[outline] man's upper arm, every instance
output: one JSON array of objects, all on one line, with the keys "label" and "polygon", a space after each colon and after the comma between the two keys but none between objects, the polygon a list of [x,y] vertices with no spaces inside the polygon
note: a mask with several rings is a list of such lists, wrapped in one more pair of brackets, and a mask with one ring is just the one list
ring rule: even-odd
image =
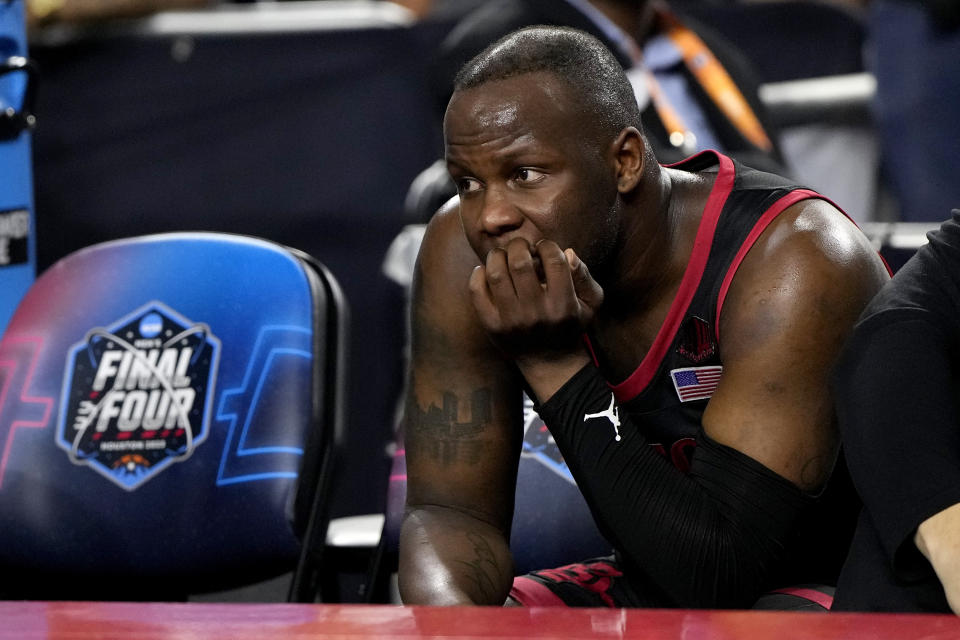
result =
[{"label": "man's upper arm", "polygon": [[750,456],[807,492],[819,490],[833,468],[838,442],[828,381],[839,351],[863,308],[888,277],[881,261],[864,236],[832,206],[821,200],[805,200],[786,209],[757,240],[738,270],[725,301],[720,322],[721,354],[725,365],[722,382],[703,415],[704,428],[711,437]]},{"label": "man's upper arm", "polygon": [[499,354],[477,322],[467,287],[470,272],[479,263],[465,240],[454,209],[447,209],[435,216],[426,233],[416,267],[411,314],[411,364],[405,408],[404,425],[408,479],[407,506],[447,507],[483,520],[507,534],[512,513],[515,478],[521,435],[521,384],[516,368]]}]

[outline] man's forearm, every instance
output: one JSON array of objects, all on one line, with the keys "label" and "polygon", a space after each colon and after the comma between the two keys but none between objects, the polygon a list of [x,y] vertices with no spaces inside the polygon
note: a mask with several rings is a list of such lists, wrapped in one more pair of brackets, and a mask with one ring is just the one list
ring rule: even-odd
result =
[{"label": "man's forearm", "polygon": [[942,585],[949,604],[954,613],[960,615],[960,502],[938,513],[921,523],[914,538],[915,544],[920,551],[931,563]]},{"label": "man's forearm", "polygon": [[782,558],[785,543],[810,501],[798,488],[741,453],[712,442],[702,433],[687,476],[679,471],[649,446],[638,428],[627,415],[620,415],[608,386],[594,367],[588,366],[539,409],[578,484],[598,518],[601,529],[628,562],[646,573],[678,606],[713,607],[748,607],[766,585],[768,577]]},{"label": "man's forearm", "polygon": [[516,363],[539,404],[547,402],[554,394],[558,390],[586,365],[590,364],[591,360],[586,350],[581,348],[564,355],[551,358],[537,358],[529,357],[517,359]]},{"label": "man's forearm", "polygon": [[435,507],[409,509],[402,526],[400,545],[399,585],[401,598],[405,604],[452,605],[502,605],[509,594],[513,576],[512,560],[505,536],[493,526],[454,510]]}]

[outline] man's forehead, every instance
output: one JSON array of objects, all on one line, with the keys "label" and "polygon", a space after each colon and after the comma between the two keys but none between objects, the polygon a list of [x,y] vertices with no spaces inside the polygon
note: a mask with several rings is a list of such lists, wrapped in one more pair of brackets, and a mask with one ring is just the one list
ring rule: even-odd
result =
[{"label": "man's forehead", "polygon": [[488,99],[479,98],[465,104],[465,113],[459,114],[461,118],[466,118],[471,124],[482,128],[501,127],[507,127],[515,124],[521,114],[521,104],[520,99],[511,97],[501,100],[489,99],[493,96],[484,96]]},{"label": "man's forehead", "polygon": [[531,72],[502,79],[490,80],[478,86],[456,91],[451,99],[447,114],[448,124],[475,126],[486,128],[509,126],[515,124],[519,118],[532,118],[537,120],[567,113],[570,105],[570,93],[567,84],[551,72]]}]

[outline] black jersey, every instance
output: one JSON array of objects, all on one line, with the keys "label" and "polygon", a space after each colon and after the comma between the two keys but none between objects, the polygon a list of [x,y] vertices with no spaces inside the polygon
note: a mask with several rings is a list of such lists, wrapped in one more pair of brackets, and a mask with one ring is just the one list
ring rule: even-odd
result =
[{"label": "black jersey", "polygon": [[[722,378],[723,364],[719,323],[726,294],[743,259],[769,224],[788,207],[807,198],[827,198],[776,175],[751,169],[719,153],[707,151],[670,167],[692,172],[716,168],[717,176],[702,216],[686,272],[666,318],[643,361],[625,381],[610,384],[621,410],[629,415],[650,442],[680,470],[687,473],[706,405]],[[790,545],[797,550],[781,573],[782,580],[835,584],[854,526],[860,504],[841,455],[830,481]]]},{"label": "black jersey", "polygon": [[611,386],[621,408],[643,426],[644,434],[652,443],[658,443],[678,467],[684,471],[707,403],[722,376],[723,365],[720,351],[719,320],[725,296],[738,267],[756,240],[779,213],[800,200],[823,197],[778,176],[748,168],[718,153],[709,150],[670,167],[695,173],[717,166],[717,176],[701,219],[690,259],[678,291],[665,320],[645,358],[627,379]]}]

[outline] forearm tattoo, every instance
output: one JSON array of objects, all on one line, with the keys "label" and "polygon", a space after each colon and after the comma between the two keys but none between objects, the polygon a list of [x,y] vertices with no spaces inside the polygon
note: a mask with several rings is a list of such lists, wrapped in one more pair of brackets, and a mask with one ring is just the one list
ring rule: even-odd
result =
[{"label": "forearm tattoo", "polygon": [[476,594],[484,601],[493,601],[498,595],[498,576],[502,573],[497,563],[495,555],[489,544],[482,536],[472,533],[465,534],[473,548],[474,556],[472,560],[458,560],[457,562],[466,569],[464,577],[469,580],[476,590]]},{"label": "forearm tattoo", "polygon": [[408,437],[412,436],[416,441],[418,449],[423,455],[444,466],[460,463],[475,464],[481,460],[485,445],[480,436],[491,420],[491,393],[487,388],[473,391],[470,403],[470,410],[467,420],[463,421],[458,420],[459,410],[459,397],[449,390],[443,393],[442,407],[431,404],[424,410],[412,396],[408,404],[406,423]]}]

